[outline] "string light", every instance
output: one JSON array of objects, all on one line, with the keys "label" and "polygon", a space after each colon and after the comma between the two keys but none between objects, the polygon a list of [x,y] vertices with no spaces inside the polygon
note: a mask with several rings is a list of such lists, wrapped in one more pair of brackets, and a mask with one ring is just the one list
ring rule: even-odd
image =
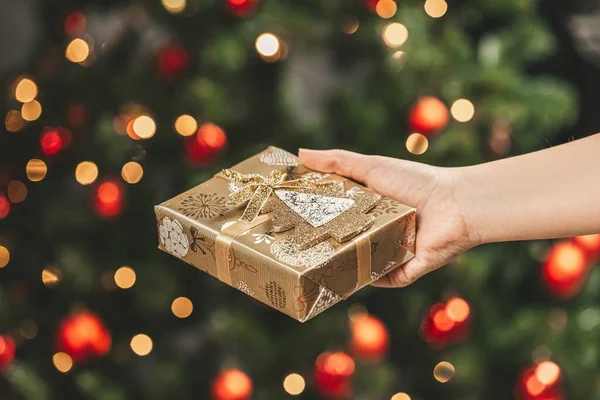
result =
[{"label": "string light", "polygon": [[73,36],[83,33],[85,31],[87,23],[86,18],[83,13],[77,11],[73,11],[66,17],[64,25],[65,31],[68,35]]},{"label": "string light", "polygon": [[70,61],[74,63],[81,63],[87,59],[90,53],[90,48],[87,42],[80,38],[76,38],[71,41],[67,46],[65,52],[65,57]]},{"label": "string light", "polygon": [[434,369],[433,374],[436,380],[442,383],[446,383],[452,379],[455,373],[455,369],[453,365],[446,361],[442,361],[436,365]]},{"label": "string light", "polygon": [[397,68],[403,66],[406,60],[406,53],[402,51],[396,51],[391,55],[390,59],[392,63],[393,66]]},{"label": "string light", "polygon": [[139,137],[143,139],[147,139],[152,137],[156,131],[156,125],[153,119],[147,115],[143,115],[138,117],[133,120],[132,128],[134,133]]},{"label": "string light", "polygon": [[6,218],[10,212],[10,203],[9,201],[4,195],[0,194],[0,220]]},{"label": "string light", "polygon": [[206,145],[214,150],[219,150],[223,148],[227,142],[227,138],[225,132],[218,125],[211,123],[206,123],[199,127],[197,138],[198,143],[202,145]]},{"label": "string light", "polygon": [[7,188],[8,196],[9,200],[13,203],[17,204],[22,202],[26,199],[28,191],[26,186],[22,181],[14,180],[9,183]]},{"label": "string light", "polygon": [[263,33],[257,37],[255,44],[256,49],[259,54],[264,60],[269,61],[276,61],[279,57],[280,47],[280,41],[274,34],[270,33]]},{"label": "string light", "polygon": [[64,145],[63,139],[60,134],[57,130],[48,130],[43,133],[40,142],[41,148],[44,153],[48,155],[54,155],[60,152]]},{"label": "string light", "polygon": [[47,167],[44,161],[37,159],[30,159],[26,166],[26,174],[29,180],[33,182],[37,182],[43,180],[47,173]]},{"label": "string light", "polygon": [[558,379],[560,375],[560,367],[552,361],[544,361],[537,365],[535,372],[535,376],[537,380],[541,383],[546,386],[550,386],[554,384]]},{"label": "string light", "polygon": [[189,136],[193,135],[196,131],[198,127],[197,121],[193,117],[185,114],[178,117],[175,122],[174,126],[177,133],[183,136]]},{"label": "string light", "polygon": [[9,250],[5,247],[0,245],[0,268],[3,268],[7,266],[10,260],[10,254]]},{"label": "string light", "polygon": [[165,9],[169,12],[173,14],[177,14],[182,12],[185,10],[186,6],[186,0],[162,0],[162,4]]},{"label": "string light", "polygon": [[284,390],[291,395],[297,395],[301,394],[304,390],[306,386],[304,378],[300,375],[296,373],[293,373],[286,376],[283,383]]},{"label": "string light", "polygon": [[41,116],[42,110],[41,104],[36,100],[31,101],[23,104],[21,110],[21,114],[22,118],[26,121],[35,121]]},{"label": "string light", "polygon": [[26,78],[22,78],[15,86],[15,97],[19,102],[26,103],[31,101],[35,99],[38,93],[38,88],[34,81],[30,79]]},{"label": "string light", "polygon": [[193,310],[193,305],[192,301],[188,298],[184,297],[178,297],[173,301],[171,306],[171,310],[176,317],[181,318],[186,318],[190,316]]},{"label": "string light", "polygon": [[546,361],[550,359],[552,353],[551,350],[548,346],[542,345],[535,348],[532,353],[532,358],[535,363],[541,363],[542,361]]},{"label": "string light", "polygon": [[459,323],[464,322],[468,317],[470,313],[470,307],[466,301],[458,297],[454,297],[447,302],[446,309],[446,313],[450,319],[454,322]]},{"label": "string light", "polygon": [[137,334],[131,339],[130,346],[134,353],[140,356],[146,356],[151,352],[153,347],[153,343],[151,339],[148,335],[144,334]]},{"label": "string light", "polygon": [[448,8],[448,4],[443,0],[426,0],[424,7],[425,11],[430,17],[435,18],[439,18],[446,14]]},{"label": "string light", "polygon": [[97,187],[95,195],[95,203],[96,209],[101,216],[109,218],[114,217],[120,214],[122,210],[123,200],[123,190],[121,185],[113,181],[104,181]]},{"label": "string light", "polygon": [[348,18],[343,21],[341,26],[342,32],[347,33],[345,34],[351,35],[357,32],[359,28],[359,21],[355,18]]},{"label": "string light", "polygon": [[395,15],[397,11],[397,6],[395,0],[379,0],[376,5],[375,10],[378,16],[385,19],[389,19]]},{"label": "string light", "polygon": [[136,273],[132,268],[127,266],[120,267],[115,273],[114,278],[115,284],[122,289],[128,289],[134,286],[136,279]]},{"label": "string light", "polygon": [[28,319],[21,321],[20,328],[20,332],[22,336],[26,339],[30,340],[34,338],[37,334],[38,330],[37,324],[32,320]]},{"label": "string light", "polygon": [[75,177],[78,183],[82,185],[89,185],[93,183],[97,179],[98,175],[98,168],[95,163],[89,161],[85,161],[79,163],[76,168],[75,173]]},{"label": "string light", "polygon": [[391,398],[391,400],[411,400],[410,396],[407,394],[402,392],[394,394]]},{"label": "string light", "polygon": [[132,184],[136,184],[142,179],[143,175],[143,168],[138,162],[132,161],[127,163],[122,167],[121,176],[127,183]]},{"label": "string light", "polygon": [[382,37],[386,45],[391,48],[397,48],[403,45],[407,40],[409,36],[409,33],[407,29],[404,25],[400,23],[395,22],[389,24],[385,26]]},{"label": "string light", "polygon": [[62,373],[66,373],[70,371],[73,366],[73,361],[71,357],[67,353],[59,352],[53,355],[52,361],[56,369]]},{"label": "string light", "polygon": [[475,110],[473,103],[466,99],[458,99],[452,104],[451,109],[451,114],[457,121],[462,122],[467,122],[471,120],[474,116]]},{"label": "string light", "polygon": [[417,155],[424,154],[428,147],[428,139],[423,135],[419,133],[413,133],[407,138],[406,145],[407,150],[411,153]]},{"label": "string light", "polygon": [[20,112],[16,110],[8,110],[5,120],[5,127],[8,132],[18,132],[24,128],[26,121],[22,117]]},{"label": "string light", "polygon": [[52,287],[57,285],[61,281],[62,277],[61,271],[54,267],[46,267],[42,272],[42,280],[43,284],[47,287]]}]

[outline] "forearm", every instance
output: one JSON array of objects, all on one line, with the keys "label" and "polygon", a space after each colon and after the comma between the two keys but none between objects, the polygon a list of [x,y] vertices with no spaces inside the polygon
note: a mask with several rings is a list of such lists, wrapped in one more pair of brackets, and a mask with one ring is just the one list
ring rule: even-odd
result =
[{"label": "forearm", "polygon": [[600,232],[600,133],[590,137],[533,153],[469,167],[457,169],[462,182],[456,189],[455,195],[464,215],[465,220],[477,243],[565,237]]}]

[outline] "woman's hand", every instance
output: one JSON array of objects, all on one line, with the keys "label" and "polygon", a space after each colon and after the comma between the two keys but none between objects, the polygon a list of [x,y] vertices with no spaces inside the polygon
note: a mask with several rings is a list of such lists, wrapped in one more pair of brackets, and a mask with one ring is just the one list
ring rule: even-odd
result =
[{"label": "woman's hand", "polygon": [[324,172],[333,173],[351,178],[364,184],[371,189],[381,194],[417,208],[417,222],[416,255],[412,260],[389,273],[374,283],[375,286],[388,287],[403,287],[413,282],[422,276],[448,263],[453,257],[478,244],[479,239],[465,218],[465,214],[456,198],[456,188],[462,184],[463,179],[461,170],[435,167],[419,163],[379,156],[371,156],[340,150],[331,150],[321,151],[300,149],[299,155],[302,162],[309,168]]}]

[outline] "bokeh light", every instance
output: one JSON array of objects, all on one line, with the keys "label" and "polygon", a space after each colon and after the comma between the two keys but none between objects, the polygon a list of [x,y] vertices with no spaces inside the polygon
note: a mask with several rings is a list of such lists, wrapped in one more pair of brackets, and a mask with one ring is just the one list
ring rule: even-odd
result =
[{"label": "bokeh light", "polygon": [[393,0],[379,0],[376,5],[375,10],[378,16],[385,19],[389,19],[395,15],[397,11],[397,3]]},{"label": "bokeh light", "polygon": [[7,191],[9,200],[13,203],[17,204],[22,202],[26,199],[28,191],[26,185],[22,182],[17,180],[13,180],[8,184]]},{"label": "bokeh light", "polygon": [[67,353],[59,352],[53,355],[52,361],[54,365],[57,370],[63,373],[67,373],[72,369],[73,365],[73,360]]},{"label": "bokeh light", "polygon": [[20,328],[20,332],[22,336],[26,339],[30,340],[34,338],[37,334],[38,330],[37,324],[32,320],[28,319],[21,321]]},{"label": "bokeh light", "polygon": [[341,29],[344,33],[349,35],[353,34],[357,32],[359,28],[359,21],[355,18],[347,18],[342,22],[341,27]]},{"label": "bokeh light", "polygon": [[206,145],[211,148],[215,150],[220,150],[226,145],[227,141],[227,137],[224,131],[218,125],[211,123],[205,123],[198,128],[197,139],[198,143],[202,145]]},{"label": "bokeh light", "polygon": [[411,153],[417,155],[423,154],[428,148],[428,139],[423,135],[419,133],[413,133],[407,138],[406,145],[407,150]]},{"label": "bokeh light", "polygon": [[131,339],[130,346],[134,353],[140,356],[144,356],[149,355],[153,348],[153,343],[151,339],[148,335],[144,334],[137,334]]},{"label": "bokeh light", "polygon": [[0,219],[3,219],[7,217],[10,212],[10,203],[8,199],[4,195],[0,194]]},{"label": "bokeh light", "polygon": [[134,286],[136,279],[136,273],[132,268],[127,266],[123,266],[116,271],[114,275],[114,281],[117,286],[122,289],[128,289]]},{"label": "bokeh light", "polygon": [[189,136],[193,135],[196,131],[198,127],[197,121],[190,115],[185,114],[178,117],[175,122],[174,126],[177,133],[183,136]]},{"label": "bokeh light", "polygon": [[37,182],[43,180],[47,173],[47,167],[44,161],[37,159],[30,159],[26,166],[26,174],[29,180],[33,182]]},{"label": "bokeh light", "polygon": [[474,116],[475,110],[473,103],[466,99],[458,99],[452,104],[451,109],[451,113],[455,120],[462,122],[467,122],[471,120]]},{"label": "bokeh light", "polygon": [[46,130],[42,135],[40,141],[41,148],[44,153],[48,155],[54,155],[58,153],[63,149],[64,145],[63,138],[57,130]]},{"label": "bokeh light", "polygon": [[143,139],[147,139],[152,137],[156,131],[156,125],[153,119],[147,115],[143,115],[136,118],[133,122],[132,128],[134,133],[139,137]]},{"label": "bokeh light", "polygon": [[186,0],[161,0],[163,6],[167,11],[171,13],[176,14],[180,13],[184,11],[186,7]]},{"label": "bokeh light", "polygon": [[21,114],[22,118],[26,121],[35,121],[41,116],[42,110],[41,104],[36,100],[31,101],[23,104],[21,110]]},{"label": "bokeh light", "polygon": [[123,201],[123,189],[117,182],[111,181],[103,181],[97,188],[95,194],[95,206],[98,213],[104,217],[110,218],[115,217],[121,213]]},{"label": "bokeh light", "polygon": [[470,307],[466,301],[458,297],[454,297],[447,302],[446,308],[446,312],[448,316],[452,321],[457,323],[464,322],[468,317],[470,313]]},{"label": "bokeh light", "polygon": [[171,306],[171,310],[174,315],[179,318],[186,318],[190,316],[193,310],[193,303],[189,298],[185,297],[178,297],[173,301]]},{"label": "bokeh light", "polygon": [[436,380],[442,383],[446,383],[452,379],[455,373],[455,369],[453,365],[446,361],[442,361],[436,365],[434,369],[433,374]]},{"label": "bokeh light", "polygon": [[86,18],[84,14],[78,11],[73,11],[66,17],[64,23],[65,33],[71,36],[75,36],[80,34],[84,32],[86,28],[87,23]]},{"label": "bokeh light", "polygon": [[546,361],[550,359],[552,353],[550,348],[549,347],[544,345],[540,345],[535,348],[532,353],[532,358],[535,363],[541,363],[542,361]]},{"label": "bokeh light", "polygon": [[391,48],[397,48],[403,45],[407,40],[409,36],[409,33],[407,29],[403,24],[396,22],[389,24],[385,26],[382,36],[385,44]]},{"label": "bokeh light", "polygon": [[410,396],[408,394],[401,392],[393,395],[390,400],[411,400]]},{"label": "bokeh light", "polygon": [[291,395],[297,395],[301,394],[304,390],[306,386],[305,379],[300,375],[296,373],[293,373],[286,376],[283,383],[284,390]]},{"label": "bokeh light", "polygon": [[448,4],[443,0],[426,0],[424,7],[425,11],[430,17],[435,18],[439,18],[446,14],[448,8]]},{"label": "bokeh light", "polygon": [[94,162],[88,161],[83,161],[78,164],[75,171],[75,177],[78,183],[85,185],[89,185],[93,183],[97,179],[99,171],[97,166]]},{"label": "bokeh light", "polygon": [[257,37],[255,44],[256,49],[259,54],[264,57],[269,58],[274,57],[279,52],[280,48],[280,42],[278,38],[274,34],[270,33],[263,33]]},{"label": "bokeh light", "polygon": [[535,376],[537,380],[541,383],[546,386],[550,386],[557,382],[560,375],[560,367],[555,363],[551,361],[544,361],[538,364],[535,370]]},{"label": "bokeh light", "polygon": [[30,79],[26,78],[21,78],[23,79],[19,80],[15,87],[15,97],[19,102],[26,103],[34,100],[38,93],[38,88],[34,81]]},{"label": "bokeh light", "polygon": [[212,386],[212,400],[246,400],[251,398],[253,385],[251,380],[246,373],[238,369],[228,369],[219,374],[214,380]]},{"label": "bokeh light", "polygon": [[90,53],[90,47],[86,41],[80,38],[76,38],[71,41],[67,46],[65,52],[65,57],[70,61],[74,63],[81,63],[87,59]]},{"label": "bokeh light", "polygon": [[447,332],[454,328],[455,324],[449,317],[445,309],[439,309],[433,314],[432,321],[434,325],[439,331],[443,332]]},{"label": "bokeh light", "polygon": [[16,110],[9,110],[5,118],[5,127],[8,132],[18,132],[25,127],[26,121],[22,117],[20,112]]},{"label": "bokeh light", "polygon": [[122,177],[127,183],[132,184],[136,184],[142,179],[143,175],[143,168],[138,162],[132,161],[123,165],[121,172]]},{"label": "bokeh light", "polygon": [[46,267],[42,272],[42,280],[43,284],[47,287],[52,287],[57,285],[61,281],[62,277],[60,270],[55,267]]},{"label": "bokeh light", "polygon": [[10,260],[10,254],[9,250],[5,247],[0,245],[0,268],[3,268],[7,266]]}]

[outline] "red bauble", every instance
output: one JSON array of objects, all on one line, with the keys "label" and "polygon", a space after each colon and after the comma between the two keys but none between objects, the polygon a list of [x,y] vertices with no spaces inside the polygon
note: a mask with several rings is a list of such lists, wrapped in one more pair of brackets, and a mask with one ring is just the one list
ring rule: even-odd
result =
[{"label": "red bauble", "polygon": [[351,378],[355,369],[355,364],[353,359],[345,353],[341,352],[324,352],[318,356],[315,365],[315,380],[318,390],[323,396],[334,399],[348,397],[352,389],[351,382]]},{"label": "red bauble", "polygon": [[112,341],[110,333],[99,316],[90,312],[82,312],[68,317],[61,321],[57,333],[57,344],[58,350],[67,353],[75,361],[80,361],[95,357],[103,356],[110,350]]},{"label": "red bauble", "polygon": [[227,7],[230,12],[238,16],[244,16],[252,13],[255,9],[257,1],[255,0],[227,0]]},{"label": "red bauble", "polygon": [[190,57],[188,51],[183,46],[177,45],[172,45],[172,46],[161,49],[157,56],[157,68],[162,77],[169,80],[179,78],[190,64]]},{"label": "red bauble", "polygon": [[113,218],[121,214],[124,200],[124,188],[118,181],[104,181],[98,185],[94,193],[94,205],[96,210],[102,217],[109,218]]},{"label": "red bauble", "polygon": [[246,373],[237,369],[231,369],[224,371],[215,378],[212,384],[212,392],[213,400],[245,400],[251,398],[253,385],[251,380]]},{"label": "red bauble", "polygon": [[389,334],[387,329],[383,323],[374,316],[366,315],[358,317],[351,321],[351,333],[352,335],[350,344],[352,352],[355,356],[370,359],[378,359],[384,356],[387,352],[389,345]]},{"label": "red bauble", "polygon": [[543,265],[542,274],[544,280],[547,286],[552,293],[560,297],[567,299],[572,297],[579,293],[584,284],[591,265],[585,252],[577,245],[569,241],[563,241],[553,246],[547,256]]},{"label": "red bauble", "polygon": [[16,351],[16,346],[14,340],[9,336],[4,335],[0,335],[0,373],[4,372],[12,362],[14,359]]},{"label": "red bauble", "polygon": [[594,258],[594,259],[600,257],[600,234],[591,234],[593,235],[577,236],[573,238],[573,242],[583,249],[589,257]]},{"label": "red bauble", "polygon": [[449,113],[445,104],[437,98],[431,96],[427,96],[419,99],[412,109],[410,115],[410,124],[413,131],[424,134],[424,135],[436,133],[442,129],[447,125],[449,118]]}]

